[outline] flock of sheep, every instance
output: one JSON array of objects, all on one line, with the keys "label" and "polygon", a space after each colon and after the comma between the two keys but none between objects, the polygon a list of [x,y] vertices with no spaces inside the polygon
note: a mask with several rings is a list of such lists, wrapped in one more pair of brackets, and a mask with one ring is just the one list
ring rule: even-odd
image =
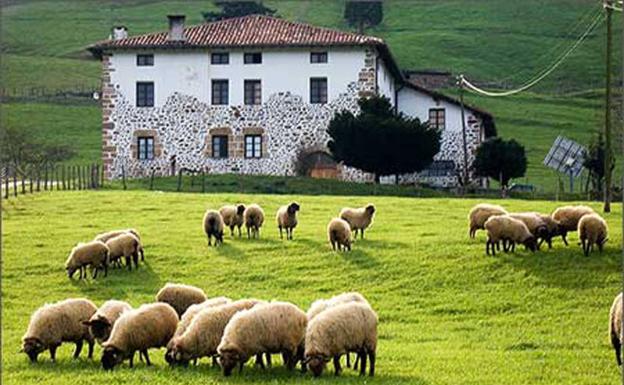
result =
[{"label": "flock of sheep", "polygon": [[135,309],[125,301],[109,300],[99,308],[90,300],[82,298],[69,299],[39,308],[31,317],[28,328],[22,339],[22,350],[35,363],[40,353],[48,350],[54,362],[57,348],[64,342],[76,343],[74,358],[79,358],[85,340],[88,345],[88,357],[92,358],[96,340],[102,347],[101,363],[103,368],[109,370],[127,360],[132,368],[135,352],[139,351],[139,359],[150,365],[149,349],[166,347],[165,359],[171,366],[178,365],[185,366],[204,357],[212,358],[213,365],[219,365],[225,376],[229,376],[237,366],[241,372],[247,360],[254,358],[260,367],[271,366],[271,354],[281,354],[285,366],[291,371],[299,362],[303,373],[309,368],[314,376],[320,376],[328,362],[332,359],[336,376],[341,373],[340,359],[342,355],[347,355],[347,366],[350,366],[349,353],[356,353],[355,370],[359,361],[360,375],[365,375],[368,361],[369,375],[374,376],[376,355],[378,318],[368,301],[359,292],[344,293],[327,300],[322,299],[314,301],[306,314],[293,303],[252,299],[232,300],[226,297],[208,298],[202,290],[196,287],[179,284],[167,284],[155,295],[156,302],[142,305]]},{"label": "flock of sheep", "polygon": [[587,257],[596,245],[601,253],[608,238],[608,227],[606,221],[591,208],[583,205],[558,207],[551,215],[534,212],[514,213],[508,213],[502,206],[483,203],[473,207],[469,214],[469,236],[474,239],[477,229],[485,229],[487,233],[486,254],[495,255],[502,242],[505,252],[514,251],[516,243],[525,245],[528,250],[537,251],[542,243],[546,242],[551,249],[552,245],[552,238],[560,235],[567,246],[568,244],[566,237],[568,232],[577,231],[583,251]]}]

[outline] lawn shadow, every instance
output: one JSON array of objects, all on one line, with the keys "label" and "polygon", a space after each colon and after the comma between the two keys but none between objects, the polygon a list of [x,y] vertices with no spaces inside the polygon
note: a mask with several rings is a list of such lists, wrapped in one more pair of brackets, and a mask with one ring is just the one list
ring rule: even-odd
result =
[{"label": "lawn shadow", "polygon": [[352,243],[355,245],[368,246],[383,249],[409,248],[411,246],[404,242],[388,240],[371,240],[366,238],[362,239],[359,238]]},{"label": "lawn shadow", "polygon": [[249,259],[245,251],[238,247],[234,246],[234,242],[225,242],[217,247],[213,247],[216,251],[218,255],[229,259],[239,261],[243,261]]},{"label": "lawn shadow", "polygon": [[346,252],[342,251],[336,251],[345,261],[353,264],[359,266],[357,267],[368,269],[376,267],[380,264],[376,259],[372,257],[365,251],[357,248],[357,245],[353,245],[351,251]]},{"label": "lawn shadow", "polygon": [[92,278],[91,273],[89,273],[89,278],[85,280],[80,280],[75,278],[70,280],[71,285],[85,294],[94,294],[98,297],[116,298],[122,296],[125,298],[127,290],[135,290],[138,288],[148,288],[161,287],[165,283],[152,268],[148,259],[143,262],[139,262],[139,268],[134,268],[130,271],[124,266],[120,268],[115,268],[109,267],[108,272],[108,276],[104,278],[103,273],[99,272],[96,279]]}]

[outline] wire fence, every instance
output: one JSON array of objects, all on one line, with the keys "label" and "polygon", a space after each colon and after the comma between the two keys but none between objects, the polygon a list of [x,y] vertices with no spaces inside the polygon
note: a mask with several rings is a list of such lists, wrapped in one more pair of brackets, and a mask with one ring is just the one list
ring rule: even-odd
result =
[{"label": "wire fence", "polygon": [[60,88],[38,87],[0,87],[0,98],[4,101],[31,101],[51,99],[86,99],[91,100],[99,97],[100,86],[88,85],[77,85],[75,86]]},{"label": "wire fence", "polygon": [[85,165],[65,165],[45,166],[24,171],[11,166],[5,166],[0,169],[0,178],[1,184],[0,191],[2,199],[16,198],[20,195],[33,194],[43,191],[90,190],[100,189],[104,184],[104,179],[103,168],[97,163]]}]

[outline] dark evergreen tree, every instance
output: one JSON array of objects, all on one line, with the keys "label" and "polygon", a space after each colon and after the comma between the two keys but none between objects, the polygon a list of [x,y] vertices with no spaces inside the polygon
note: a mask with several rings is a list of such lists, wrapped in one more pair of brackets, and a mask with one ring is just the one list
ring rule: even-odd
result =
[{"label": "dark evergreen tree", "polygon": [[366,28],[380,24],[383,18],[383,9],[381,0],[377,1],[376,0],[360,1],[348,0],[345,4],[344,18],[350,26],[357,28],[359,33],[363,33],[365,28]]},{"label": "dark evergreen tree", "polygon": [[482,143],[478,148],[473,166],[476,175],[495,179],[501,183],[501,188],[506,190],[510,179],[524,176],[527,166],[527,161],[524,147],[514,139],[506,141],[501,138],[492,138]]},{"label": "dark evergreen tree", "polygon": [[221,11],[217,12],[210,11],[202,12],[202,15],[206,21],[215,21],[232,18],[256,14],[273,16],[276,12],[276,10],[271,9],[263,5],[262,1],[229,1],[217,0],[213,2],[217,7],[221,8]]}]

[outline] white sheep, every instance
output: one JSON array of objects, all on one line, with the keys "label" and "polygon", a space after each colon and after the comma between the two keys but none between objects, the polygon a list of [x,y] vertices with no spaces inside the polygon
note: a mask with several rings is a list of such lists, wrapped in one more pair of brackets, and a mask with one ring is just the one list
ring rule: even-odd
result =
[{"label": "white sheep", "polygon": [[[517,219],[523,222],[527,227],[529,231],[536,239],[546,240],[549,236],[548,228],[546,222],[542,218],[539,213],[533,212],[522,212],[518,213],[513,213],[507,214],[512,218]],[[537,243],[537,249],[539,250],[540,243]]]},{"label": "white sheep", "polygon": [[599,251],[602,252],[604,244],[608,241],[608,226],[606,221],[598,214],[586,214],[581,217],[578,223],[578,232],[584,254],[588,256],[590,251],[592,251],[595,243],[598,247]]},{"label": "white sheep", "polygon": [[121,314],[132,309],[131,305],[124,301],[114,300],[109,300],[102,305],[91,318],[83,323],[88,327],[90,332],[100,344],[108,339],[113,326]]},{"label": "white sheep", "polygon": [[348,222],[340,218],[333,218],[329,223],[327,229],[329,241],[331,245],[333,250],[338,249],[351,250],[351,245],[352,241],[351,236],[351,229]]},{"label": "white sheep", "polygon": [[568,245],[567,238],[567,232],[576,231],[578,227],[578,223],[583,215],[596,213],[591,207],[581,205],[575,206],[565,206],[557,208],[552,214],[552,218],[560,223],[560,230],[562,238],[566,246]]},{"label": "white sheep", "polygon": [[106,244],[99,241],[92,241],[88,243],[80,243],[72,249],[66,261],[65,267],[70,280],[78,269],[80,273],[79,278],[81,279],[86,278],[86,267],[91,266],[93,273],[93,278],[97,278],[97,273],[99,269],[104,269],[104,275],[107,276],[110,251]]},{"label": "white sheep", "polygon": [[348,223],[352,231],[354,231],[355,238],[357,238],[357,234],[359,229],[362,240],[364,237],[364,232],[371,224],[376,210],[374,204],[370,204],[365,207],[359,208],[343,208],[340,212],[339,217],[344,220]]},{"label": "white sheep", "polygon": [[623,313],[622,293],[619,293],[614,300],[610,310],[609,321],[609,336],[615,353],[617,365],[622,366],[621,349],[623,343],[624,345],[623,321],[622,317]]},{"label": "white sheep", "polygon": [[241,235],[241,228],[243,224],[243,216],[245,209],[245,205],[241,204],[236,205],[228,205],[221,207],[219,211],[223,219],[225,225],[230,228],[231,232],[231,236],[234,236],[234,228],[238,228],[238,234],[240,239]]},{"label": "white sheep", "polygon": [[177,327],[178,317],[174,309],[166,303],[154,303],[141,306],[137,309],[124,312],[115,324],[107,341],[102,344],[104,349],[101,361],[104,370],[110,370],[125,360],[129,358],[129,366],[133,367],[134,352],[138,351],[145,359],[147,366],[151,365],[147,349],[164,347],[173,336]]},{"label": "white sheep", "polygon": [[55,361],[57,348],[64,342],[75,342],[76,348],[73,357],[78,358],[82,349],[83,341],[88,341],[88,358],[92,358],[94,344],[94,340],[84,322],[90,319],[97,310],[96,304],[87,299],[80,298],[76,299],[69,299],[52,304],[47,304],[40,308],[32,315],[26,332],[22,339],[22,352],[26,353],[32,362],[36,362],[38,354],[49,349],[51,360]]},{"label": "white sheep", "polygon": [[293,229],[297,226],[298,222],[297,217],[297,213],[300,209],[300,205],[296,202],[292,202],[291,204],[279,208],[276,215],[276,220],[280,235],[280,239],[283,239],[282,230],[286,230],[287,239],[293,240]]},{"label": "white sheep", "polygon": [[469,222],[469,234],[470,238],[475,238],[476,232],[479,229],[484,229],[485,222],[489,219],[490,216],[497,215],[503,215],[508,213],[502,206],[485,203],[475,205],[470,211],[468,216]]},{"label": "white sheep", "polygon": [[367,355],[370,360],[369,376],[374,376],[376,355],[378,317],[369,304],[360,302],[350,302],[335,306],[322,312],[311,320],[306,331],[305,346],[305,361],[314,376],[320,376],[328,360],[333,359],[336,376],[340,374],[340,355],[356,352],[360,360],[360,374],[365,376]]},{"label": "white sheep", "polygon": [[264,212],[262,208],[256,204],[252,204],[245,208],[244,215],[244,220],[246,228],[247,228],[248,238],[258,238],[260,234],[260,228],[262,227],[264,220]]},{"label": "white sheep", "polygon": [[116,237],[125,233],[129,233],[135,236],[139,240],[140,246],[140,250],[139,250],[141,257],[141,261],[144,261],[144,251],[141,242],[141,237],[138,231],[135,229],[129,228],[131,229],[116,230],[110,231],[96,235],[97,236],[93,239],[105,243],[110,239]]},{"label": "white sheep", "polygon": [[218,211],[214,210],[207,210],[204,216],[203,221],[203,228],[208,240],[208,246],[211,246],[211,238],[214,237],[215,239],[215,246],[223,243],[224,223],[223,219],[221,215]]},{"label": "white sheep", "polygon": [[293,304],[285,302],[272,302],[267,304],[256,306],[248,310],[244,310],[235,314],[225,328],[221,341],[217,349],[220,358],[219,360],[225,376],[229,376],[233,368],[238,365],[241,371],[244,364],[249,358],[263,354],[282,353],[286,365],[289,370],[293,369],[298,361],[303,358],[303,346],[307,321],[306,314]]},{"label": "white sheep", "polygon": [[191,305],[201,303],[207,300],[206,295],[202,289],[193,286],[182,284],[168,283],[158,291],[155,298],[157,302],[165,302],[172,306],[176,311],[180,318]]},{"label": "white sheep", "polygon": [[515,244],[517,243],[524,244],[528,250],[535,251],[537,248],[537,243],[535,238],[530,232],[527,227],[522,221],[512,218],[507,215],[497,215],[495,216],[491,216],[486,222],[484,226],[487,232],[488,238],[486,245],[486,252],[489,256],[491,248],[492,255],[496,255],[495,246],[499,244],[500,241],[510,242],[512,253],[515,249]]},{"label": "white sheep", "polygon": [[140,242],[132,233],[124,233],[109,239],[106,244],[110,251],[109,256],[111,262],[124,258],[128,270],[132,270],[132,262],[134,262],[135,268],[138,268],[139,256],[141,247]]}]

